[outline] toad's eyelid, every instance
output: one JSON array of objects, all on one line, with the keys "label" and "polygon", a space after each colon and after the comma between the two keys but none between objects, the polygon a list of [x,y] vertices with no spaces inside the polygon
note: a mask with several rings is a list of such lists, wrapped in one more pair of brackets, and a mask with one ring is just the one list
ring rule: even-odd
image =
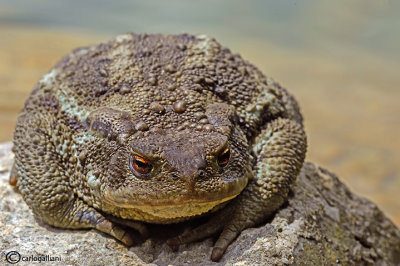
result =
[{"label": "toad's eyelid", "polygon": [[151,162],[155,159],[157,159],[157,157],[156,156],[147,154],[131,147],[129,151],[128,151],[131,155],[132,156],[138,156],[145,159],[146,160],[150,162]]},{"label": "toad's eyelid", "polygon": [[226,146],[225,149],[222,150],[221,154],[223,154],[227,153],[230,149],[230,147],[228,146]]},{"label": "toad's eyelid", "polygon": [[224,144],[219,147],[215,153],[215,155],[220,155],[227,152],[229,149],[230,151],[230,146],[229,141],[226,141]]},{"label": "toad's eyelid", "polygon": [[131,147],[128,147],[122,146],[118,148],[126,151],[131,156],[138,156],[142,158],[143,158],[149,162],[152,162],[154,158],[154,156],[149,156],[149,155],[137,150]]}]

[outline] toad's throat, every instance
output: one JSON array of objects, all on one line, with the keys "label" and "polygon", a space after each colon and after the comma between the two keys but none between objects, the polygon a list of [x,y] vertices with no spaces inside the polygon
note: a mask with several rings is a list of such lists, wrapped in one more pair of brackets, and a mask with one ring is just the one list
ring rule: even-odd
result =
[{"label": "toad's throat", "polygon": [[115,202],[107,196],[106,198],[107,202],[121,208],[131,209],[135,213],[142,213],[147,218],[141,219],[142,214],[134,218],[140,220],[151,222],[167,222],[170,220],[175,220],[179,218],[191,217],[200,215],[210,211],[216,210],[219,206],[228,201],[236,197],[239,193],[221,199],[210,201],[186,201],[182,203],[177,203],[161,205],[142,204],[134,205],[126,203],[119,202]]},{"label": "toad's throat", "polygon": [[173,196],[169,195],[163,197],[161,193],[154,193],[145,195],[138,193],[132,193],[132,191],[124,189],[111,191],[106,189],[103,193],[103,198],[109,209],[119,209],[122,217],[123,218],[159,223],[168,223],[178,221],[182,221],[192,217],[201,215],[205,213],[215,211],[222,207],[230,200],[238,196],[247,185],[249,179],[247,175],[246,177],[227,182],[219,191],[209,192],[190,191],[189,193],[178,193]]}]

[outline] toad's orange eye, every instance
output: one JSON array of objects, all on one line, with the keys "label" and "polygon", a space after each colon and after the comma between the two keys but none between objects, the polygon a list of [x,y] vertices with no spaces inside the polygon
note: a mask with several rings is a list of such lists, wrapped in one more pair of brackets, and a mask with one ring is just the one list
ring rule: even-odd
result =
[{"label": "toad's orange eye", "polygon": [[229,163],[231,156],[230,148],[228,147],[226,147],[220,154],[217,159],[218,161],[219,166],[222,167],[226,166]]},{"label": "toad's orange eye", "polygon": [[151,163],[146,159],[138,155],[132,155],[130,159],[130,167],[134,172],[145,175],[151,172],[151,171],[153,167]]}]

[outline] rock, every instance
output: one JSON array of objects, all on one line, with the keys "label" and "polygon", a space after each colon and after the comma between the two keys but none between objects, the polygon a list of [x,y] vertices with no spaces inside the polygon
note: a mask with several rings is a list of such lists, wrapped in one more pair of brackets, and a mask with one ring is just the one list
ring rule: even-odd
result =
[{"label": "rock", "polygon": [[[400,265],[400,230],[372,203],[351,193],[347,187],[333,174],[313,163],[305,163],[287,202],[270,220],[258,227],[245,230],[228,249],[219,264],[224,265],[387,265]],[[16,189],[8,185],[9,172],[12,162],[11,143],[0,144],[0,251],[1,255],[0,264],[5,263],[6,254],[11,251],[17,251],[21,256],[21,265],[30,265],[29,259],[61,259],[62,264],[73,265],[211,265],[218,264],[210,261],[209,257],[214,239],[208,239],[188,245],[184,245],[174,250],[165,244],[165,239],[191,224],[163,225],[151,226],[152,236],[139,245],[128,249],[112,238],[95,230],[69,230],[53,228],[35,219],[32,213]],[[10,257],[18,259],[18,254]]]}]

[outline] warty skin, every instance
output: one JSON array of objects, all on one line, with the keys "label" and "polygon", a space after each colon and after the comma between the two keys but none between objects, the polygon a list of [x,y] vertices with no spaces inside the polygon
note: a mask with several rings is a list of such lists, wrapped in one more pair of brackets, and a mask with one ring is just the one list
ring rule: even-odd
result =
[{"label": "warty skin", "polygon": [[15,161],[9,184],[17,186],[36,217],[48,224],[62,228],[95,228],[112,236],[129,246],[134,243],[133,237],[122,225],[132,227],[147,236],[146,223],[174,223],[205,215],[210,216],[206,223],[167,241],[173,246],[194,241],[220,233],[210,256],[213,261],[219,261],[226,249],[242,230],[260,224],[282,205],[304,162],[307,143],[298,104],[288,92],[272,79],[266,77],[254,66],[207,36],[129,34],[118,36],[107,43],[77,49],[62,59],[37,85],[29,97],[18,119],[14,136]]}]

